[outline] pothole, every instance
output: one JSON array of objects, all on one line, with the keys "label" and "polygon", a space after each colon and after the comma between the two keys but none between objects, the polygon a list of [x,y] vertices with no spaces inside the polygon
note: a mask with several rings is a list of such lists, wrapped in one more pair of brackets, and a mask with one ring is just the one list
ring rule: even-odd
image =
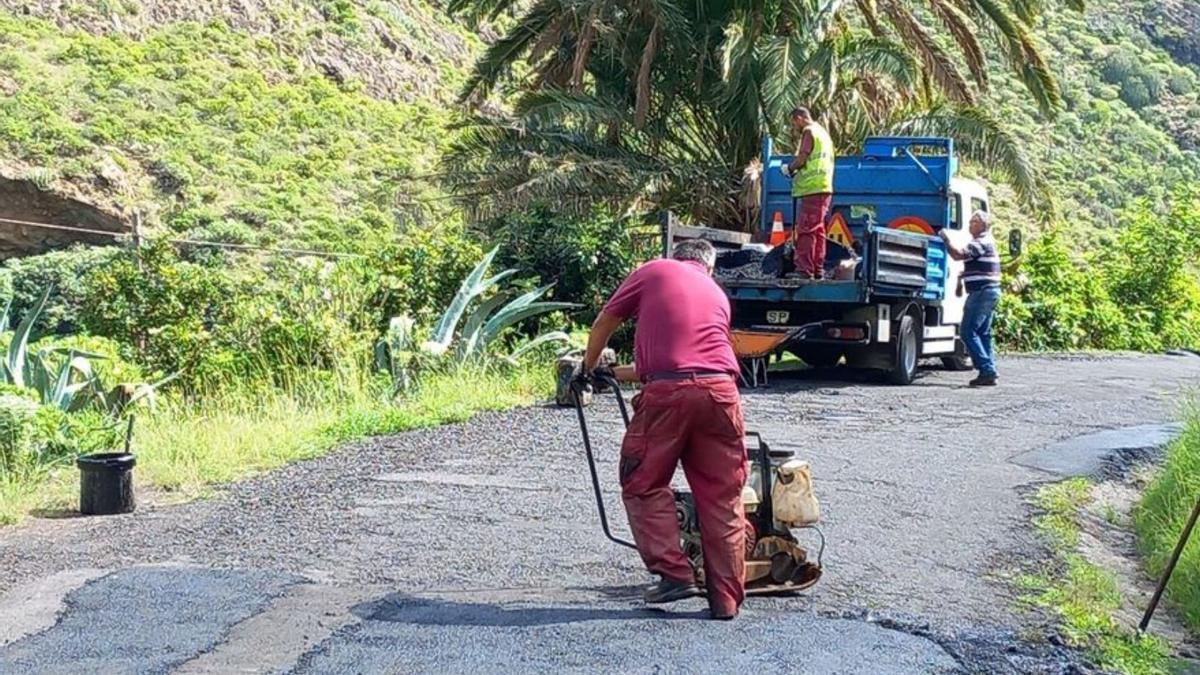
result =
[{"label": "pothole", "polygon": [[954,659],[964,671],[983,675],[1020,673],[1065,674],[1094,672],[1095,668],[1080,652],[1064,645],[1053,630],[1047,630],[1046,635],[1031,635],[1000,628],[960,627],[936,627],[921,618],[902,614],[880,613],[869,610],[850,610],[852,611],[823,613],[827,617],[861,621],[928,640],[937,645]]}]

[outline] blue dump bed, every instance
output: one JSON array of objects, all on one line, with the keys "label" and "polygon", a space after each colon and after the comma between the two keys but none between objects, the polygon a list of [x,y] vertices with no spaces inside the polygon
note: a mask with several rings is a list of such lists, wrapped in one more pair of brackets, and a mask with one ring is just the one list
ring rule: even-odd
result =
[{"label": "blue dump bed", "polygon": [[[943,299],[949,262],[944,243],[936,234],[951,221],[950,184],[958,168],[951,139],[941,138],[901,137],[867,138],[861,155],[839,157],[835,164],[834,193],[826,236],[847,246],[830,243],[827,265],[831,267],[854,251],[862,258],[854,280],[811,283],[760,280],[727,282],[725,286],[733,298],[749,300],[865,303],[877,296],[922,298],[931,301]],[[765,241],[778,212],[789,230],[795,220],[790,180],[780,168],[791,161],[792,155],[775,154],[770,139],[765,140],[762,159],[764,168],[760,227]]]}]

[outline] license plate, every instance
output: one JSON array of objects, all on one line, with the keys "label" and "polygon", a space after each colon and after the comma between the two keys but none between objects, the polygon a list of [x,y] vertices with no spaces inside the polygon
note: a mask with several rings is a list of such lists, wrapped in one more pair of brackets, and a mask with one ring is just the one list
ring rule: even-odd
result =
[{"label": "license plate", "polygon": [[786,311],[768,311],[766,314],[767,323],[772,324],[786,324],[789,319],[790,313]]}]

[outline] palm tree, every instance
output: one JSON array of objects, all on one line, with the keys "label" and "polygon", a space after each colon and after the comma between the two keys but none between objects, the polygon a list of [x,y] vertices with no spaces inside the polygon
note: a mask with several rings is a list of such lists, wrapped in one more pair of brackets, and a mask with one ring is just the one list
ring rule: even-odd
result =
[{"label": "palm tree", "polygon": [[[481,59],[464,90],[465,99],[482,100],[499,84],[515,85],[519,93],[509,114],[471,119],[451,154],[446,180],[462,201],[482,216],[543,201],[565,208],[590,206],[599,200],[630,209],[671,208],[706,223],[730,226],[749,223],[744,177],[752,177],[763,133],[784,136],[787,111],[800,100],[826,115],[840,147],[854,146],[870,131],[902,126],[898,111],[906,112],[911,127],[975,133],[976,158],[1006,165],[1021,194],[1034,194],[1037,183],[1018,148],[993,120],[971,106],[974,96],[945,52],[902,0],[721,0],[688,4],[667,0],[538,0]],[[451,9],[492,17],[508,9],[513,0],[458,0]],[[945,0],[967,19],[962,3],[1000,0]]]}]

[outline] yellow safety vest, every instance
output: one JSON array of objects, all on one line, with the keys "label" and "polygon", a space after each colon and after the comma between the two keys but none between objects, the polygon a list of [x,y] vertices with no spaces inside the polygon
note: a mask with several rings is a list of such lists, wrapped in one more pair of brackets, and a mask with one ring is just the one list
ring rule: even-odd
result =
[{"label": "yellow safety vest", "polygon": [[834,158],[832,142],[828,133],[820,124],[812,122],[808,129],[813,141],[813,147],[804,166],[797,170],[792,179],[792,197],[801,197],[816,194],[833,193]]}]

